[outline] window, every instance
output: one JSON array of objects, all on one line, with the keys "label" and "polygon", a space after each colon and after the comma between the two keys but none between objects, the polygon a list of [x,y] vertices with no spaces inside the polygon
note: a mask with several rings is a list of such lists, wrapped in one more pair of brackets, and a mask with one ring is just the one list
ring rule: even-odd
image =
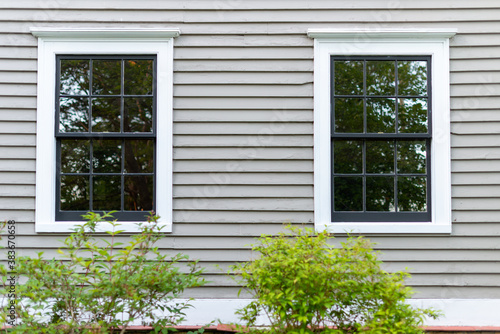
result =
[{"label": "window", "polygon": [[451,233],[451,199],[449,105],[449,69],[448,42],[454,31],[349,31],[310,29],[309,36],[315,39],[315,225],[318,230],[326,229],[338,233]]},{"label": "window", "polygon": [[372,221],[429,221],[431,209],[428,188],[430,188],[430,165],[431,125],[430,108],[432,104],[428,90],[430,80],[429,71],[430,57],[397,57],[385,56],[371,57],[331,56],[332,78],[331,116],[332,158],[332,222],[351,221],[355,222]]},{"label": "window", "polygon": [[[167,233],[172,230],[172,76],[173,38],[180,33],[175,29],[94,30],[78,29],[44,29],[32,29],[32,34],[39,38],[38,51],[36,209],[36,232],[67,232],[81,220],[81,214],[90,211],[118,211],[114,216],[120,220],[124,230],[130,232],[137,231],[136,222],[144,221],[144,216],[152,209],[161,217],[159,222]],[[110,226],[101,226],[101,230],[107,230]]]},{"label": "window", "polygon": [[156,210],[154,197],[155,191],[154,179],[156,132],[154,119],[156,118],[155,102],[156,92],[156,56],[57,56],[57,83],[56,112],[57,120],[55,125],[57,158],[56,175],[56,221],[81,220],[81,215],[89,211],[101,212],[115,210],[114,217],[122,221],[136,221],[145,220],[150,211]]}]

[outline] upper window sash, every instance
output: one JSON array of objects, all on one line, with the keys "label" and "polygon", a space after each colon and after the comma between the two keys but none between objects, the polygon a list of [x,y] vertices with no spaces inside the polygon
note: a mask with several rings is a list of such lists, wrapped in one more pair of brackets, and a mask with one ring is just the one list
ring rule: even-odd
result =
[{"label": "upper window sash", "polygon": [[[419,30],[360,30],[310,29],[307,34],[314,39],[314,134],[314,196],[315,226],[317,230],[326,230],[337,233],[451,233],[451,187],[449,75],[449,40],[456,32],[448,29],[434,30],[425,29]],[[434,180],[431,191],[431,198],[433,210],[430,221],[422,222],[409,222],[405,221],[393,222],[376,221],[356,222],[331,222],[331,132],[330,125],[331,71],[330,64],[332,55],[339,56],[430,56],[432,72],[432,89],[434,93],[432,103],[432,134],[433,142],[431,154],[432,158],[431,175]]]}]

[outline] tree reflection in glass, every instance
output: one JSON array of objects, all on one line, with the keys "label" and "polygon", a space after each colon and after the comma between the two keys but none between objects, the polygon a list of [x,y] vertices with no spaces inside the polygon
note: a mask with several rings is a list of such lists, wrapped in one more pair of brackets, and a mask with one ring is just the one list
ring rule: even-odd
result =
[{"label": "tree reflection in glass", "polygon": [[334,63],[335,78],[334,83],[334,95],[363,95],[363,61],[335,60]]},{"label": "tree reflection in glass", "polygon": [[362,141],[348,140],[335,140],[333,144],[333,156],[334,166],[333,171],[337,174],[363,173],[363,167]]},{"label": "tree reflection in glass", "polygon": [[399,173],[405,173],[409,174],[420,173],[426,173],[426,155],[427,150],[425,141],[403,140],[398,142],[397,154],[398,158],[397,163]]},{"label": "tree reflection in glass", "polygon": [[61,172],[66,173],[88,173],[90,170],[90,140],[84,139],[65,139],[61,141]]},{"label": "tree reflection in glass", "polygon": [[379,140],[375,141],[366,141],[366,172],[369,173],[386,174],[390,174],[394,172],[394,141]]},{"label": "tree reflection in glass", "polygon": [[153,176],[147,176],[142,175],[138,176],[125,176],[125,211],[148,211],[152,210],[153,206]]},{"label": "tree reflection in glass", "polygon": [[59,101],[59,132],[89,132],[89,98],[74,98],[62,97]]},{"label": "tree reflection in glass", "polygon": [[398,95],[407,96],[427,96],[427,61],[412,61],[398,60]]},{"label": "tree reflection in glass", "polygon": [[376,176],[374,177],[366,177],[366,211],[376,211],[395,212],[394,186],[394,177],[386,177]]},{"label": "tree reflection in glass", "polygon": [[394,133],[395,131],[396,108],[394,99],[380,98],[370,98],[366,100],[367,128],[367,133]]},{"label": "tree reflection in glass", "polygon": [[135,98],[124,98],[124,132],[152,132],[153,130],[152,124],[153,104],[153,98],[133,97]]},{"label": "tree reflection in glass", "polygon": [[67,59],[63,59],[60,63],[60,93],[70,95],[89,95],[90,88],[89,85],[90,61],[88,59],[84,60]]},{"label": "tree reflection in glass", "polygon": [[427,209],[427,177],[398,177],[398,211],[403,212],[425,212]]},{"label": "tree reflection in glass", "polygon": [[[60,63],[58,108],[59,114],[58,134],[66,133],[58,138],[60,159],[59,182],[60,207],[61,211],[115,210],[120,211],[148,211],[154,209],[154,189],[155,139],[154,135],[155,99],[155,62],[153,57],[140,57],[83,56],[81,60],[69,55],[67,60],[61,55]],[[85,139],[80,135],[85,132]]]},{"label": "tree reflection in glass", "polygon": [[[386,56],[366,57],[333,57],[332,101],[332,167],[333,211],[378,213],[367,219],[385,219],[378,214],[382,212],[427,212],[427,185],[429,174],[427,159],[427,153],[430,149],[428,135],[430,128],[429,110],[430,98],[428,94],[428,66],[431,57],[415,57],[423,60],[413,60],[409,57]],[[341,219],[363,219],[357,214],[353,216],[340,215]]]},{"label": "tree reflection in glass", "polygon": [[82,211],[89,210],[89,176],[62,175],[61,178],[60,209],[63,211]]},{"label": "tree reflection in glass", "polygon": [[335,101],[335,114],[334,125],[335,123],[334,131],[341,133],[363,133],[363,99],[353,98],[336,98]]},{"label": "tree reflection in glass", "polygon": [[92,95],[121,95],[121,60],[93,60]]},{"label": "tree reflection in glass", "polygon": [[93,171],[96,173],[120,173],[121,169],[121,158],[122,140],[117,140],[104,139],[102,140],[95,140],[93,143]]},{"label": "tree reflection in glass", "polygon": [[363,177],[334,177],[334,207],[335,211],[363,211]]},{"label": "tree reflection in glass", "polygon": [[153,89],[153,60],[126,60],[124,63],[124,82],[125,80],[124,93],[126,95],[152,95]]},{"label": "tree reflection in glass", "polygon": [[93,210],[107,211],[114,210],[121,210],[121,196],[122,192],[121,187],[121,176],[111,176],[107,175],[105,176],[93,176]]},{"label": "tree reflection in glass", "polygon": [[399,108],[399,112],[398,131],[402,133],[428,133],[428,120],[427,99],[419,98],[398,98]]},{"label": "tree reflection in glass", "polygon": [[367,73],[366,84],[367,95],[386,96],[391,96],[395,94],[395,61],[366,61],[366,69]]}]

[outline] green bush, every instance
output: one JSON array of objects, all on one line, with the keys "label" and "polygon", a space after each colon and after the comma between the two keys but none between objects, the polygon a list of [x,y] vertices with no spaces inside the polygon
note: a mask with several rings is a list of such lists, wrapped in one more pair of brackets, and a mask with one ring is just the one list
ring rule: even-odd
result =
[{"label": "green bush", "polygon": [[[204,284],[202,273],[195,261],[188,261],[188,269],[183,271],[179,268],[180,262],[188,260],[186,256],[180,254],[170,257],[161,254],[155,245],[162,237],[161,229],[156,222],[158,217],[151,217],[147,223],[140,224],[140,233],[125,238],[119,224],[115,221],[109,221],[113,228],[106,238],[96,238],[95,232],[100,220],[113,218],[108,214],[101,215],[90,213],[86,216],[87,222],[77,227],[64,241],[64,248],[60,249],[60,259],[45,259],[42,252],[36,257],[17,257],[15,271],[22,281],[16,288],[17,298],[16,313],[19,323],[8,332],[11,333],[125,333],[125,327],[135,321],[139,321],[145,325],[152,325],[156,332],[166,333],[168,327],[179,323],[183,317],[183,311],[190,306],[188,302],[175,304],[172,300],[177,297],[187,288],[196,287]],[[0,312],[4,322],[7,312]],[[0,294],[6,295],[5,288]]]},{"label": "green bush", "polygon": [[237,312],[245,327],[255,328],[259,316],[267,316],[270,322],[270,328],[265,330],[274,333],[402,333],[407,334],[424,332],[419,328],[425,316],[438,317],[434,310],[413,308],[404,302],[412,293],[410,288],[404,286],[404,279],[408,277],[408,273],[400,272],[390,274],[381,269],[381,264],[368,239],[350,237],[338,249],[328,245],[329,236],[325,231],[315,236],[311,230],[289,227],[294,234],[281,234],[277,236],[261,236],[258,244],[253,246],[253,251],[260,253],[260,258],[235,266],[234,270],[241,275],[245,288],[250,290],[255,300]]}]

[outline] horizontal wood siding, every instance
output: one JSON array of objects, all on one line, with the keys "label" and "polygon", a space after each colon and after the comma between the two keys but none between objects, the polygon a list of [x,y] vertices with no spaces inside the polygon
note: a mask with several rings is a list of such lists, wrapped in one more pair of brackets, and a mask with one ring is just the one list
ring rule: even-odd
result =
[{"label": "horizontal wood siding", "polygon": [[182,34],[174,41],[174,229],[162,243],[162,252],[171,253],[182,252],[200,260],[207,270],[208,287],[188,292],[192,297],[235,298],[239,287],[213,266],[217,264],[224,269],[237,261],[244,261],[253,257],[249,245],[261,234],[274,234],[282,230],[284,222],[313,226],[313,41],[306,36],[307,28],[458,28],[459,34],[451,40],[453,235],[421,236],[373,236],[388,271],[407,269],[414,275],[408,282],[417,289],[419,298],[500,298],[500,242],[500,111],[500,6],[497,0],[466,1],[430,0],[392,2],[384,0],[334,1],[313,0],[263,1],[191,1],[126,1],[117,0],[49,1],[27,0],[20,2],[0,2],[0,218],[17,220],[17,245],[20,256],[45,251],[47,256],[56,256],[61,235],[36,234],[34,229],[37,41],[29,32],[29,27],[179,27]]}]

